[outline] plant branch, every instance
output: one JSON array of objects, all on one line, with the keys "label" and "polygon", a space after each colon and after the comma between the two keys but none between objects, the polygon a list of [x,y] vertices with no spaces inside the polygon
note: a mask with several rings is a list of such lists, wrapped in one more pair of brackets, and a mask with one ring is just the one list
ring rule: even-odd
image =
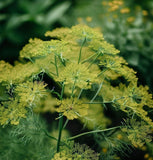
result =
[{"label": "plant branch", "polygon": [[103,84],[103,82],[102,82],[99,87],[96,93],[93,98],[92,98],[90,102],[92,103],[94,101],[101,89]]},{"label": "plant branch", "polygon": [[86,41],[86,37],[85,37],[82,43],[80,50],[78,61],[78,65],[79,64],[81,59],[82,49]]},{"label": "plant branch", "polygon": [[85,135],[90,134],[102,132],[110,131],[111,130],[120,128],[122,126],[118,126],[114,127],[102,130],[96,130],[82,133],[72,137],[68,138],[68,140],[72,140]]}]

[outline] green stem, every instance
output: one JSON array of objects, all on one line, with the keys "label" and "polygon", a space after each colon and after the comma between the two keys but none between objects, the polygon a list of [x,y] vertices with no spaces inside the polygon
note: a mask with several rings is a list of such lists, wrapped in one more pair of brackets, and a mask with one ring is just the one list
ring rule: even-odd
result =
[{"label": "green stem", "polygon": [[75,79],[72,89],[71,97],[73,97],[74,91],[75,89],[76,79]]},{"label": "green stem", "polygon": [[89,69],[91,66],[101,54],[101,52],[99,53],[98,54],[95,58],[90,64],[88,67]]},{"label": "green stem", "polygon": [[[60,148],[60,144],[62,132],[63,126],[63,115],[59,120],[59,133],[57,143],[57,152],[59,152]],[[58,115],[61,116],[61,113]]]},{"label": "green stem", "polygon": [[82,103],[85,104],[103,104],[103,102],[84,102],[86,103]]},{"label": "green stem", "polygon": [[79,64],[81,59],[82,49],[86,41],[86,37],[85,37],[82,43],[80,50],[78,61],[78,65]]},{"label": "green stem", "polygon": [[34,64],[34,61],[29,57],[28,59]]},{"label": "green stem", "polygon": [[56,54],[54,57],[55,61],[55,64],[57,76],[59,76],[57,64]]},{"label": "green stem", "polygon": [[102,102],[106,104],[107,103],[115,103],[115,101],[126,98],[124,97],[119,97],[121,98],[114,99],[111,101],[106,101]]},{"label": "green stem", "polygon": [[[62,133],[63,125],[63,118],[62,113],[59,113],[59,117],[61,117],[59,120],[59,131],[57,143],[57,152],[61,151],[60,150],[60,145]],[[62,84],[62,87],[60,99],[61,101],[63,99],[64,89],[64,81]]]},{"label": "green stem", "polygon": [[95,99],[99,93],[102,87],[103,83],[104,82],[102,82],[99,87],[96,93],[93,98],[92,98],[90,102],[92,103]]},{"label": "green stem", "polygon": [[61,101],[63,98],[64,90],[65,86],[63,81],[62,83],[62,87],[60,99]]},{"label": "green stem", "polygon": [[97,76],[98,77],[102,74],[108,69],[106,68],[102,70]]},{"label": "green stem", "polygon": [[84,89],[82,88],[79,94],[77,99],[79,99]]},{"label": "green stem", "polygon": [[54,137],[48,134],[48,132],[46,130],[42,129],[46,136],[52,139],[57,141],[57,138]]},{"label": "green stem", "polygon": [[86,59],[81,62],[83,63],[87,61],[96,55],[98,54],[96,53],[92,55]]},{"label": "green stem", "polygon": [[110,131],[111,130],[120,128],[122,126],[117,126],[115,127],[114,127],[102,130],[96,130],[82,133],[72,137],[68,138],[68,140],[72,140],[79,137],[89,134],[97,133],[102,132]]},{"label": "green stem", "polygon": [[69,119],[66,119],[66,120],[63,126],[63,130],[65,128],[69,121]]}]

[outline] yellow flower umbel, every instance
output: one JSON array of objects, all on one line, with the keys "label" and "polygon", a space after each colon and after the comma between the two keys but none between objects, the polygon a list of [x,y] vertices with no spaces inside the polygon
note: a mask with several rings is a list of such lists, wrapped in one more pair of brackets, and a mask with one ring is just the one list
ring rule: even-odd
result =
[{"label": "yellow flower umbel", "polygon": [[[59,151],[61,152],[55,154],[52,160],[98,160],[99,158],[99,154],[94,151],[95,150],[90,149],[87,145],[83,144],[81,145],[77,143],[74,143],[73,141],[71,142],[66,142],[68,143],[67,146],[62,147],[62,151]],[[67,147],[68,146],[70,147]]]},{"label": "yellow flower umbel", "polygon": [[76,119],[83,116],[87,115],[88,105],[89,104],[84,104],[82,100],[78,100],[77,98],[72,99],[68,98],[70,99],[64,99],[61,101],[62,100],[57,100],[57,104],[59,105],[59,108],[55,111],[60,112],[70,120]]},{"label": "yellow flower umbel", "polygon": [[96,30],[98,29],[91,28],[86,25],[82,24],[78,24],[80,25],[73,26],[71,29],[71,30],[66,28],[56,29],[53,31],[51,32],[49,31],[44,35],[52,37],[62,38],[62,40],[66,41],[72,44],[77,45],[81,42],[79,41],[84,41],[85,38],[86,40],[86,42],[92,42],[96,40],[103,41],[104,39],[102,34],[100,34],[102,33]]},{"label": "yellow flower umbel", "polygon": [[40,98],[44,97],[47,93],[45,88],[46,86],[47,85],[42,82],[38,82],[36,81],[34,82],[27,82],[23,83],[16,87],[15,91],[19,97],[20,104],[21,103],[25,105],[31,106],[35,106],[39,103],[40,99]]},{"label": "yellow flower umbel", "polygon": [[21,118],[25,118],[26,116],[27,111],[24,106],[23,104],[19,103],[17,99],[13,100],[12,98],[11,100],[7,102],[3,102],[1,106],[0,104],[0,124],[2,125],[6,125],[10,123],[10,124],[14,125],[18,125]]},{"label": "yellow flower umbel", "polygon": [[19,63],[15,64],[15,66],[13,66],[3,61],[0,61],[0,82],[4,82],[8,84],[17,84],[23,82],[30,77],[34,76],[40,73],[40,69],[36,66],[34,65],[30,62],[29,62],[25,64]]},{"label": "yellow flower umbel", "polygon": [[88,62],[85,66],[85,64],[71,63],[67,65],[61,73],[60,72],[58,79],[57,77],[57,81],[64,82],[66,83],[64,84],[69,84],[73,87],[74,86],[76,86],[80,88],[91,88],[91,84],[96,82],[98,81],[97,79],[98,71],[96,70],[97,71],[92,70],[92,71],[88,69],[88,64],[89,66]]},{"label": "yellow flower umbel", "polygon": [[129,121],[129,118],[126,122],[125,128],[124,126],[122,129],[122,131],[127,133],[128,135],[128,137],[129,139],[136,148],[139,147],[141,148],[144,144],[148,142],[148,143],[151,142],[152,139],[151,134],[151,127],[148,125],[143,121],[139,122],[141,121],[137,121],[134,119],[130,119]]}]

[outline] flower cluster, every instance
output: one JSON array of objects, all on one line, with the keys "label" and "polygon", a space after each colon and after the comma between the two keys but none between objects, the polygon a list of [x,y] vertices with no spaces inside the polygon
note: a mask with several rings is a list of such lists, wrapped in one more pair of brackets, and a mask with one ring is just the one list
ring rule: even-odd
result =
[{"label": "flower cluster", "polygon": [[83,88],[91,88],[91,84],[98,82],[98,78],[97,76],[100,72],[96,71],[92,71],[91,73],[91,70],[87,68],[89,67],[87,66],[91,65],[87,63],[85,64],[72,63],[68,64],[60,74],[58,78],[57,77],[57,81],[64,82],[66,83],[64,84],[69,84],[71,85],[71,89],[72,88],[74,84],[76,87]]},{"label": "flower cluster", "polygon": [[43,82],[36,82],[38,81],[30,82],[29,81],[18,85],[15,89],[15,93],[19,96],[19,99],[20,103],[24,104],[26,106],[35,106],[39,103],[40,99],[41,98],[45,96],[46,94],[46,88],[45,90],[46,84],[43,84]]},{"label": "flower cluster", "polygon": [[149,124],[148,126],[145,122],[141,121],[143,122],[139,122],[134,119],[129,119],[131,120],[127,120],[126,123],[125,127],[122,128],[122,131],[127,133],[128,135],[128,137],[129,139],[136,148],[138,147],[142,147],[145,143],[148,143],[152,141],[152,137],[148,134],[151,134],[151,130]]},{"label": "flower cluster", "polygon": [[62,151],[58,153],[55,154],[53,159],[51,160],[97,160],[99,159],[99,155],[100,154],[96,153],[86,145],[84,144],[81,145],[77,143],[72,142],[68,142],[69,148],[67,147],[63,147]]},{"label": "flower cluster", "polygon": [[59,108],[57,108],[57,112],[60,112],[70,120],[76,119],[76,118],[85,116],[86,115],[87,115],[88,108],[88,104],[84,104],[83,101],[79,100],[78,101],[75,97],[75,99],[63,99],[62,101],[58,100],[57,103],[59,106]]}]

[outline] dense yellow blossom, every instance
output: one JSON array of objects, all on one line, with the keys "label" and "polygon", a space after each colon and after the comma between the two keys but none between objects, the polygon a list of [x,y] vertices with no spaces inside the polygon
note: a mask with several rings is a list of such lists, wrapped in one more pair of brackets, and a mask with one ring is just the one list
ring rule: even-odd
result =
[{"label": "dense yellow blossom", "polygon": [[61,54],[59,53],[63,52],[64,48],[66,44],[62,41],[57,40],[43,41],[39,39],[37,39],[35,38],[34,40],[30,39],[28,44],[24,46],[22,50],[20,52],[20,57],[23,58],[27,58],[38,57],[38,58],[46,56],[49,54],[53,54],[54,56],[55,52],[57,54]]},{"label": "dense yellow blossom", "polygon": [[101,33],[95,29],[91,29],[91,28],[85,25],[81,24],[74,26],[70,29],[72,30],[65,28],[66,29],[60,28],[62,29],[57,29],[51,32],[47,32],[45,35],[47,36],[61,38],[65,41],[66,41],[72,44],[77,45],[79,43],[81,46],[80,42],[82,42],[86,39],[87,42],[91,42],[97,40],[101,41],[104,40],[102,33]]},{"label": "dense yellow blossom", "polygon": [[25,64],[19,63],[14,66],[14,67],[10,65],[5,65],[5,67],[3,67],[0,75],[0,82],[5,82],[9,84],[17,84],[22,82],[26,80],[26,79],[32,77],[30,76],[34,76],[40,73],[41,72],[39,68],[31,63],[30,62]]},{"label": "dense yellow blossom", "polygon": [[70,28],[66,28],[62,27],[64,28],[60,27],[62,28],[57,28],[52,31],[47,31],[45,34],[46,37],[55,37],[60,39],[64,39],[67,35],[71,33],[71,29]]},{"label": "dense yellow blossom", "polygon": [[46,86],[47,85],[42,82],[36,82],[38,81],[30,82],[29,81],[18,85],[15,89],[15,94],[16,92],[19,97],[20,104],[21,103],[25,105],[36,106],[37,104],[38,102],[39,104],[40,98],[41,98],[45,96],[46,94],[46,90],[45,88]]},{"label": "dense yellow blossom", "polygon": [[66,66],[62,72],[60,73],[58,79],[57,77],[57,81],[64,82],[66,83],[64,84],[71,84],[73,88],[73,85],[78,87],[81,88],[90,88],[92,83],[98,82],[97,77],[99,73],[100,72],[92,70],[92,73],[88,68],[89,64],[87,63],[85,64],[71,63],[67,65]]},{"label": "dense yellow blossom", "polygon": [[63,99],[62,101],[58,100],[57,99],[57,103],[59,106],[60,107],[55,110],[58,112],[60,112],[70,120],[76,119],[83,116],[87,115],[88,111],[88,106],[89,108],[88,104],[84,104],[84,101],[76,99],[77,98],[72,99],[68,98],[70,99]]},{"label": "dense yellow blossom", "polygon": [[69,155],[67,155],[66,151],[61,151],[63,152],[58,153],[57,152],[51,160],[72,160],[71,156],[70,158]]},{"label": "dense yellow blossom", "polygon": [[128,135],[129,140],[130,140],[135,147],[141,147],[147,142],[151,142],[152,138],[150,135],[151,133],[150,126],[146,124],[146,123],[142,121],[142,122],[137,121],[134,119],[129,119],[131,120],[127,120],[126,123],[125,127],[122,128],[122,131],[127,133]]},{"label": "dense yellow blossom", "polygon": [[77,39],[82,39],[86,38],[88,40],[86,41],[100,40],[98,41],[104,40],[102,33],[98,32],[95,28],[95,30],[85,25],[80,24],[76,26],[73,26],[72,29],[72,35],[76,36]]},{"label": "dense yellow blossom", "polygon": [[136,115],[146,122],[152,126],[153,126],[153,123],[146,110],[144,110],[144,106],[149,106],[147,107],[152,108],[153,104],[152,96],[148,91],[148,87],[141,86],[137,87],[137,82],[135,81],[131,82],[128,86],[125,85],[120,83],[118,87],[114,87],[109,84],[108,82],[104,81],[103,86],[100,92],[99,93],[103,98],[104,103],[110,103],[115,107],[125,112],[131,117],[132,115]]},{"label": "dense yellow blossom", "polygon": [[[148,116],[147,110],[146,112],[143,107],[146,106],[152,107],[152,102],[153,104],[152,96],[147,92],[148,88],[143,86],[137,87],[136,84],[132,83],[127,87],[124,85],[120,85],[118,89],[119,90],[118,95],[118,97],[121,97],[114,100],[115,107],[116,106],[117,106],[122,110],[130,115],[134,115],[134,114],[141,118],[143,120],[151,126],[153,126],[153,122],[152,121]],[[117,95],[118,94],[114,95],[117,96]]]},{"label": "dense yellow blossom", "polygon": [[103,55],[104,54],[108,54],[115,55],[119,53],[120,51],[115,48],[114,45],[110,44],[109,43],[105,41],[100,41],[102,42],[98,41],[96,41],[92,43],[91,41],[91,44],[89,46],[91,49],[98,53],[101,53]]},{"label": "dense yellow blossom", "polygon": [[[141,86],[137,87],[136,84],[132,83],[131,82],[127,88],[125,85],[120,85],[118,89],[121,91],[122,97],[126,98],[126,103],[124,103],[125,105],[134,106],[136,105],[137,107],[142,108],[144,107],[142,106],[146,106],[144,105],[152,107],[153,102],[152,97],[152,95],[148,93],[148,89],[147,85],[146,87]],[[124,99],[120,99],[119,101],[122,102],[120,101],[124,101]]]},{"label": "dense yellow blossom", "polygon": [[136,73],[134,70],[128,67],[127,66],[127,62],[121,57],[117,56],[113,57],[115,56],[103,55],[105,56],[101,57],[101,60],[99,65],[103,67],[104,68],[104,72],[103,72],[102,76],[104,76],[108,78],[114,79],[122,76],[128,81],[133,81],[137,82]]},{"label": "dense yellow blossom", "polygon": [[88,147],[87,145],[83,144],[81,145],[77,143],[71,142],[69,142],[68,146],[71,148],[63,147],[61,152],[60,150],[60,152],[55,154],[53,159],[50,160],[98,160],[99,158],[99,154],[98,154]]},{"label": "dense yellow blossom", "polygon": [[10,124],[14,125],[18,125],[21,118],[25,118],[26,116],[26,114],[27,110],[26,110],[24,105],[21,103],[19,103],[17,99],[13,100],[12,98],[11,100],[7,102],[3,102],[1,106],[0,104],[0,124],[2,125],[6,125],[10,123]]}]

